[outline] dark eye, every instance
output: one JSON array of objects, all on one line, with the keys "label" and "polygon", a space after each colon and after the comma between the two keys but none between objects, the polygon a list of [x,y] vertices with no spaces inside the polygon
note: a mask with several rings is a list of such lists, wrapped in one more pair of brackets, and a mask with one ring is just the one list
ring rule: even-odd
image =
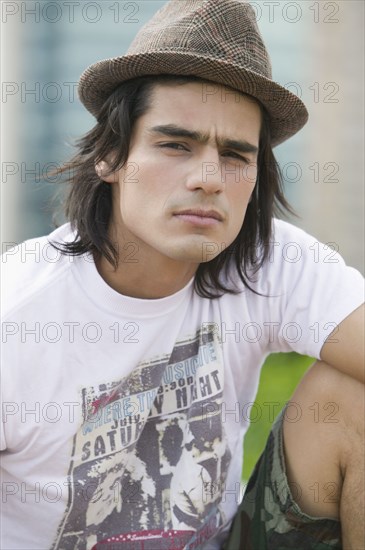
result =
[{"label": "dark eye", "polygon": [[186,151],[187,149],[185,146],[179,143],[173,142],[167,142],[169,143],[165,143],[159,144],[159,147],[164,148],[169,148],[177,150],[182,150]]},{"label": "dark eye", "polygon": [[228,151],[223,153],[222,152],[222,156],[230,157],[244,162],[246,163],[250,162],[246,158],[232,151]]}]

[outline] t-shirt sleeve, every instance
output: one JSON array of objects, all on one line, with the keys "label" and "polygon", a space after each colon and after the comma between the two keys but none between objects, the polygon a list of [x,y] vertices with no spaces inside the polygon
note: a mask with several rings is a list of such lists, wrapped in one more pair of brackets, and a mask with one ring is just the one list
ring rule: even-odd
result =
[{"label": "t-shirt sleeve", "polygon": [[[3,398],[1,394],[0,395],[0,451],[1,451],[5,450],[7,446],[5,438],[5,432],[4,428],[5,418],[5,403],[3,402]],[[0,377],[0,385],[1,383],[1,375]]]},{"label": "t-shirt sleeve", "polygon": [[[305,232],[286,222],[275,220],[273,236],[270,256],[261,271],[257,283],[257,291],[270,296],[265,303],[265,298],[260,299],[261,316],[266,327],[271,332],[268,341],[268,351],[293,351],[319,359],[321,349],[325,341],[342,321],[364,302],[364,280],[361,274],[355,269],[346,265],[339,253],[332,247],[322,243]],[[331,338],[334,342],[336,338],[335,332]]]}]

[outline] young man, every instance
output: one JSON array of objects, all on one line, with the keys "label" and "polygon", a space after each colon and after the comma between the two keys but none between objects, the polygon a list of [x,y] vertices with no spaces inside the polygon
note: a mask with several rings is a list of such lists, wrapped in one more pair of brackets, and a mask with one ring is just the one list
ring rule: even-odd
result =
[{"label": "young man", "polygon": [[[79,152],[64,169],[71,185],[65,208],[70,221],[48,236],[25,243],[2,258],[5,278],[2,381],[3,417],[1,437],[3,506],[2,549],[207,548],[331,548],[359,548],[362,543],[362,475],[363,453],[362,394],[364,378],[362,336],[362,277],[336,256],[337,263],[325,263],[321,245],[319,263],[310,252],[316,240],[291,225],[273,219],[274,207],[287,208],[271,147],[289,138],[305,124],[308,114],[300,100],[271,80],[270,64],[250,6],[238,0],[169,1],[139,33],[126,56],[93,64],[81,77],[79,89],[82,102],[97,117],[97,124],[79,143]],[[284,422],[288,408],[279,416],[239,511],[243,437],[248,425],[243,411],[254,399],[262,363],[270,352],[292,350],[322,359],[305,376],[293,400],[302,412],[299,422]],[[322,414],[324,405],[335,403],[334,423],[313,422],[312,403]],[[289,243],[295,243],[302,253],[299,262],[285,261]],[[22,251],[31,246],[40,252],[35,262],[22,263]],[[311,498],[316,482],[326,498]],[[310,331],[317,322],[318,338]]]}]

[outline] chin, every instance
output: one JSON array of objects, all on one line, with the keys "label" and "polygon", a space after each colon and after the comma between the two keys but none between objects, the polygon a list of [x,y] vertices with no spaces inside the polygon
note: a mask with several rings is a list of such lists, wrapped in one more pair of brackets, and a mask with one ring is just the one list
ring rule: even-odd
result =
[{"label": "chin", "polygon": [[221,251],[225,249],[225,245],[211,241],[206,240],[204,242],[182,246],[177,246],[172,249],[168,255],[172,259],[178,261],[196,264],[204,263],[212,260],[219,255]]}]

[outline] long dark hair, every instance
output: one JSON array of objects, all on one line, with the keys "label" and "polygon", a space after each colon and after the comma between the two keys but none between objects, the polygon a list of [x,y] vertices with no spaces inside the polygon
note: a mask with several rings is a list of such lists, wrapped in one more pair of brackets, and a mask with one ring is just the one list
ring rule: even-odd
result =
[{"label": "long dark hair", "polygon": [[[153,88],[158,83],[170,83],[181,85],[190,82],[207,82],[201,78],[189,76],[160,75],[137,78],[123,83],[111,94],[101,110],[94,128],[76,142],[77,154],[53,173],[62,175],[70,187],[61,207],[75,232],[75,241],[68,243],[60,243],[50,242],[54,248],[67,255],[80,255],[91,252],[95,258],[105,257],[116,270],[118,264],[118,250],[109,238],[108,231],[112,210],[112,193],[110,185],[102,181],[95,171],[95,165],[113,151],[115,155],[108,172],[111,173],[121,168],[127,162],[132,131],[138,118],[147,112]],[[270,241],[273,216],[278,213],[293,212],[283,194],[281,172],[272,151],[270,133],[270,118],[264,107],[258,102],[261,109],[262,119],[259,144],[257,182],[240,231],[235,240],[214,259],[200,264],[195,274],[195,290],[201,297],[216,298],[225,293],[238,293],[237,288],[228,282],[223,282],[221,274],[225,273],[225,279],[229,282],[229,267],[233,265],[245,287],[251,288],[254,276],[266,260],[270,252]]]}]

